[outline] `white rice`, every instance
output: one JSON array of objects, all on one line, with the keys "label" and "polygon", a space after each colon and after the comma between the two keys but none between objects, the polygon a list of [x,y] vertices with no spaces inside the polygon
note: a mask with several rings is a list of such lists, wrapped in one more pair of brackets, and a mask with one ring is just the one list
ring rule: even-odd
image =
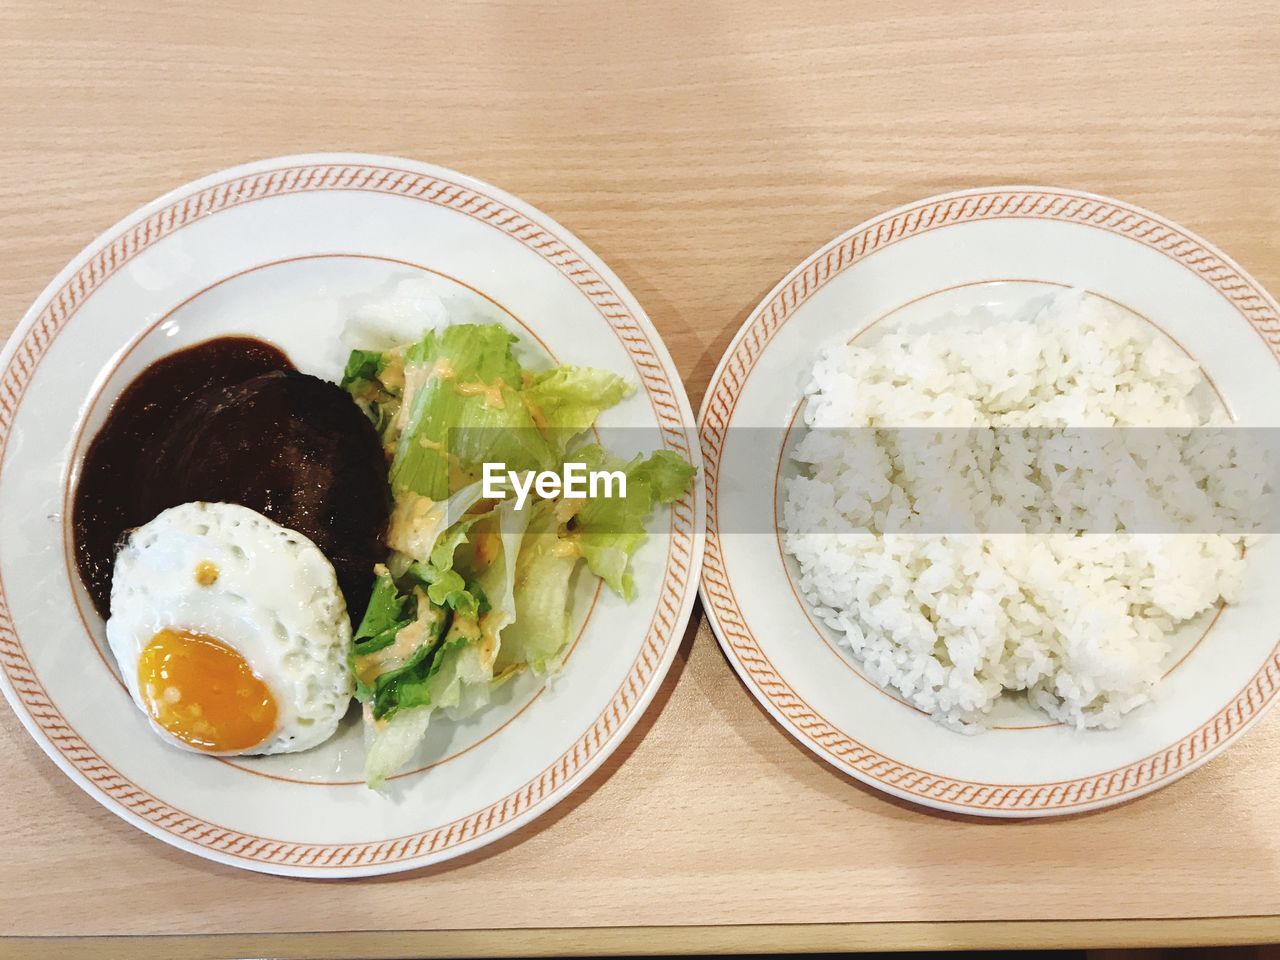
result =
[{"label": "white rice", "polygon": [[[806,431],[793,453],[806,474],[786,482],[784,547],[798,561],[800,590],[818,617],[835,631],[872,679],[947,725],[973,730],[1007,691],[1025,691],[1028,701],[1055,719],[1081,727],[1115,727],[1125,713],[1151,700],[1169,660],[1172,629],[1235,593],[1244,569],[1240,537],[1194,533],[901,534],[941,505],[979,530],[1001,529],[991,485],[1003,482],[1040,510],[1073,503],[1084,513],[1097,509],[1099,488],[1127,489],[1124,484],[1079,471],[1039,473],[1036,462],[1024,463],[1016,476],[994,477],[967,442],[944,434],[918,451],[867,430],[840,437],[838,429],[870,427],[1202,426],[1215,422],[1198,366],[1144,322],[1106,301],[1071,292],[1012,316],[995,317],[980,311],[925,333],[890,333],[867,345],[839,346],[820,355],[807,388]],[[1149,491],[1164,514],[1236,505],[1257,494],[1257,476],[1200,485],[1185,482],[1193,469],[1173,446],[1162,444],[1152,471],[1170,478]],[[1184,507],[1176,498],[1190,489],[1207,502]]]}]

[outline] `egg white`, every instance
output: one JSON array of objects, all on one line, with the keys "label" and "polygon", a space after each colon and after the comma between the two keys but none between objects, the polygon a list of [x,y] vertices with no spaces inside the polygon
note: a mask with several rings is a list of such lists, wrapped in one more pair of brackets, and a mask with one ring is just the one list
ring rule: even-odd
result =
[{"label": "egg white", "polygon": [[[279,709],[276,729],[262,744],[226,754],[274,754],[306,750],[330,738],[347,709],[354,690],[347,657],[353,640],[344,600],[331,565],[311,540],[241,505],[195,502],[167,509],[148,523],[131,531],[115,560],[107,638],[129,693],[146,716],[138,682],[138,656],[161,629],[186,630],[210,636],[235,649],[270,689]],[[196,569],[204,561],[217,567],[217,580],[204,587],[196,579]],[[160,727],[147,715],[153,729],[168,742],[187,750],[194,749]]]}]

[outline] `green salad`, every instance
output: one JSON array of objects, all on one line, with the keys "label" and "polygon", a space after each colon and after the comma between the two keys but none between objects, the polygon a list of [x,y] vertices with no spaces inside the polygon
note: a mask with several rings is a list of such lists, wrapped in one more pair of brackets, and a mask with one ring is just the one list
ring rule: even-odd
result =
[{"label": "green salad", "polygon": [[[355,632],[352,667],[371,740],[364,773],[370,786],[377,787],[411,758],[436,710],[458,719],[484,709],[496,688],[524,670],[543,676],[556,670],[571,634],[571,582],[580,564],[627,601],[635,594],[630,558],[646,538],[644,526],[655,506],[680,499],[693,483],[694,467],[667,449],[624,462],[583,437],[601,412],[628,397],[632,389],[620,376],[604,370],[568,366],[526,371],[512,352],[517,339],[499,324],[458,324],[430,330],[418,341],[384,351],[354,350],[341,383],[377,427],[388,455],[393,506],[387,537],[389,558],[375,569],[376,583],[367,611]],[[626,494],[588,498],[530,496],[520,510],[515,497],[484,498],[484,463],[499,463],[515,473],[561,471],[570,462],[626,475]]]}]

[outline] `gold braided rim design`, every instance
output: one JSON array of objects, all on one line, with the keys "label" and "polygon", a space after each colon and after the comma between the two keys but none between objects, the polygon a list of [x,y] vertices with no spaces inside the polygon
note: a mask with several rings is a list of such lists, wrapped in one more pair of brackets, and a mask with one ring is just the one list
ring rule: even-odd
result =
[{"label": "gold braided rim design", "polygon": [[902,795],[968,812],[1065,812],[1142,793],[1185,773],[1222,749],[1262,715],[1280,690],[1280,643],[1234,699],[1199,728],[1168,747],[1121,768],[1071,780],[1031,784],[1003,784],[968,781],[941,776],[900,763],[855,740],[818,713],[778,674],[743,616],[726,569],[718,533],[718,481],[724,440],[739,396],[756,363],[777,330],[825,283],[873,253],[913,236],[954,225],[983,220],[1038,219],[1079,224],[1108,231],[1153,249],[1193,272],[1224,297],[1258,334],[1272,354],[1280,361],[1280,308],[1255,280],[1210,245],[1150,213],[1104,198],[1047,190],[980,190],[926,201],[877,218],[819,250],[795,270],[749,317],[709,389],[699,425],[707,490],[707,524],[702,577],[704,600],[715,620],[723,648],[753,689],[809,749],[859,778]]},{"label": "gold braided rim design", "polygon": [[[172,838],[235,859],[294,868],[355,868],[444,858],[514,820],[527,818],[561,798],[564,786],[606,751],[659,681],[665,655],[678,642],[679,614],[693,581],[691,570],[696,554],[696,489],[672,506],[668,553],[661,591],[640,652],[602,714],[554,763],[516,790],[485,808],[437,828],[376,843],[302,844],[249,835],[214,824],[168,805],[119,773],[81,738],[46,694],[19,640],[0,584],[0,666],[31,721],[53,749],[96,790],[114,812],[127,813]],[[316,191],[366,191],[402,197],[449,209],[500,230],[551,264],[591,302],[626,349],[653,408],[666,447],[690,456],[687,429],[671,376],[645,330],[606,279],[550,229],[475,188],[427,174],[373,164],[316,164],[290,166],[237,177],[181,196],[109,240],[53,294],[23,335],[0,378],[0,464],[26,388],[51,343],[97,288],[141,251],[184,227],[222,211],[269,198]]]}]

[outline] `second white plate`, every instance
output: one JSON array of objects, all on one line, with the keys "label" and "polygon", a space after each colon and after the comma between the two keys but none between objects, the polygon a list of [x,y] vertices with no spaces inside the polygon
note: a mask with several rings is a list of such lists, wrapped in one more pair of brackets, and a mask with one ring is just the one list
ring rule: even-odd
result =
[{"label": "second white plate", "polygon": [[780,438],[794,420],[817,349],[869,329],[911,328],[932,318],[978,305],[1010,307],[1038,294],[1076,286],[1114,301],[1155,325],[1199,362],[1238,424],[1275,427],[1280,416],[1280,320],[1275,302],[1235,264],[1203,240],[1151,213],[1107,198],[1048,188],[991,188],[944,195],[891,211],[841,235],[798,266],[752,313],[726,353],[708,389],[699,419],[708,489],[708,533],[701,595],[723,649],[753,694],[802,744],[838,768],[885,792],[937,808],[993,816],[1043,816],[1106,806],[1158,788],[1195,768],[1236,740],[1271,705],[1280,686],[1280,594],[1271,586],[1280,576],[1280,543],[1271,537],[1250,548],[1246,586],[1239,601],[1183,626],[1158,701],[1133,712],[1119,730],[1078,732],[1009,705],[994,717],[996,728],[972,737],[947,730],[870,682],[853,659],[807,613],[775,533],[760,533],[759,517],[777,517],[777,477],[787,469],[781,440],[765,457],[757,447],[764,427]]}]

